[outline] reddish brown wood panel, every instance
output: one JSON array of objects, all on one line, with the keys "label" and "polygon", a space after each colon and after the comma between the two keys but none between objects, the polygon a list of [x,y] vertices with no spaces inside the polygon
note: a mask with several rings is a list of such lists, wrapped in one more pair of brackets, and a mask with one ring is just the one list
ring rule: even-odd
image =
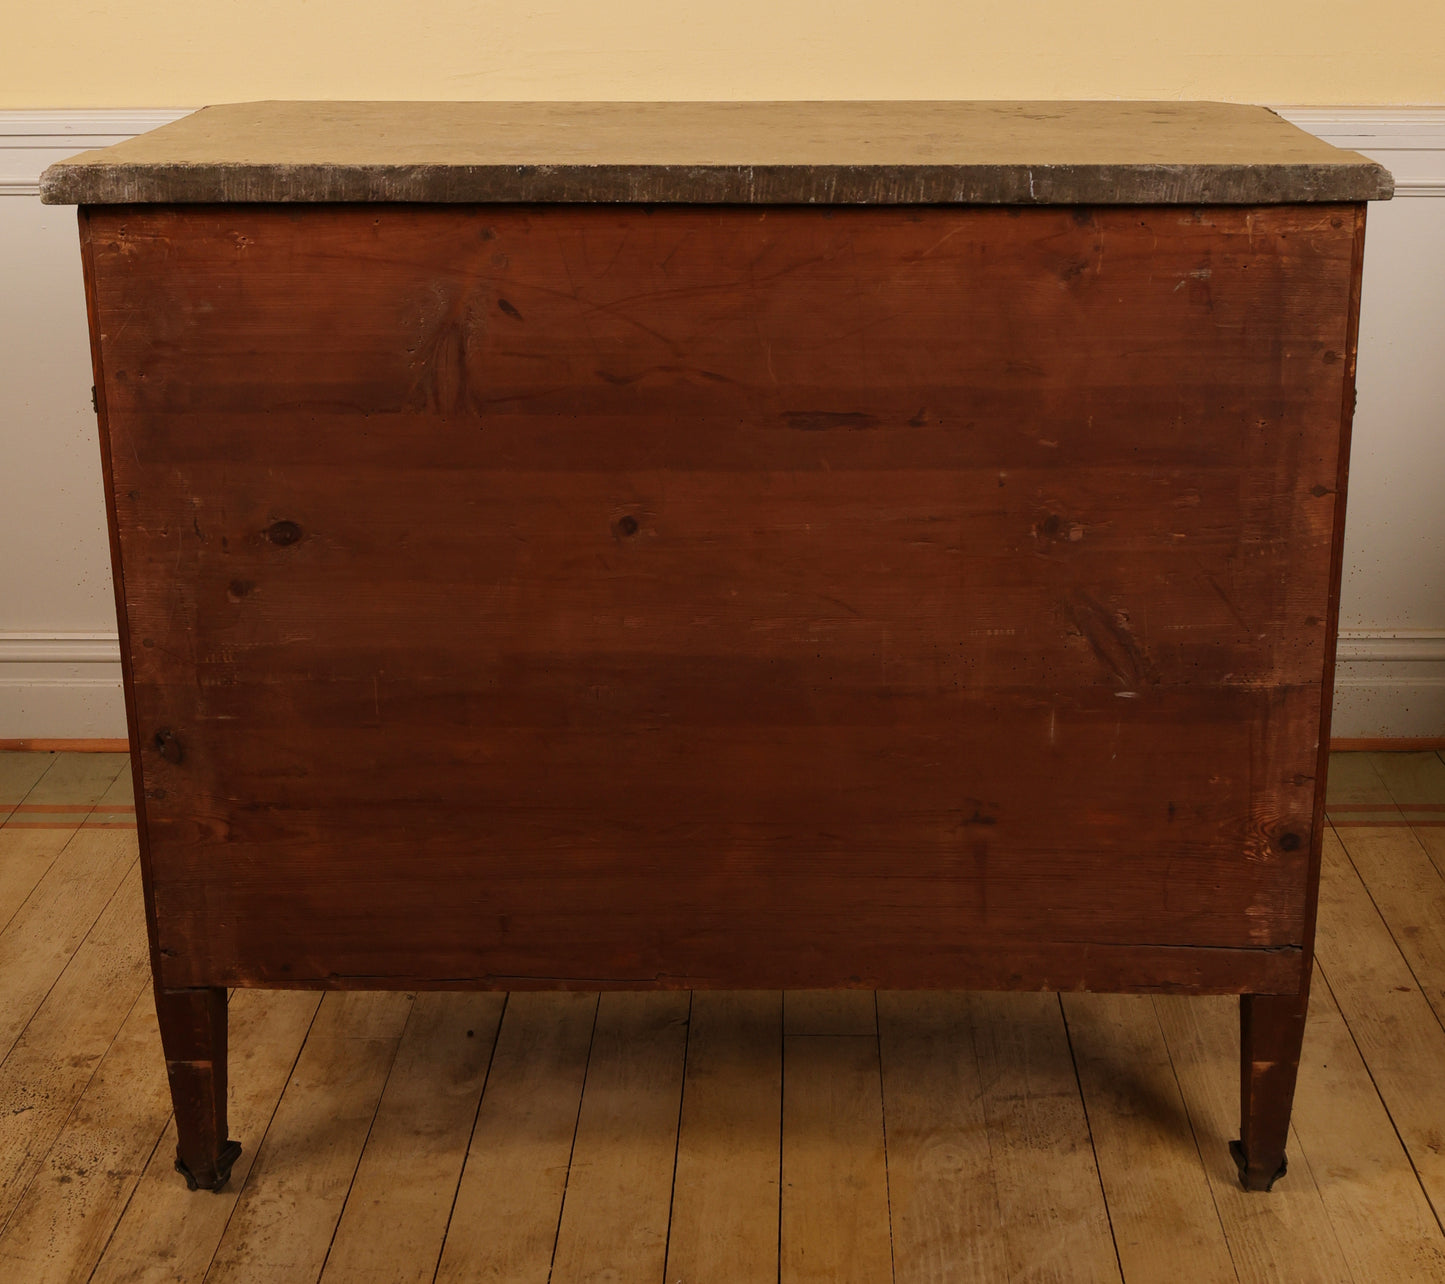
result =
[{"label": "reddish brown wood panel", "polygon": [[1348,206],[1070,210],[384,207],[108,209],[87,214],[163,983],[957,985],[1293,990],[1301,976],[1356,210]]}]

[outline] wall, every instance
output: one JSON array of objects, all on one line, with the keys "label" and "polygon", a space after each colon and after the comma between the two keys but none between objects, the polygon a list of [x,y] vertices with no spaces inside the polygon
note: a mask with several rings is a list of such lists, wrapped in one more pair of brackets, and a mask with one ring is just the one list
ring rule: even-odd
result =
[{"label": "wall", "polygon": [[1340,120],[1333,112],[1293,112],[1293,119],[1337,144],[1365,151],[1390,167],[1397,180],[1397,199],[1371,207],[1367,230],[1354,439],[1352,449],[1335,706],[1335,736],[1445,736],[1445,503],[1445,348],[1445,110],[1357,113],[1366,119]]},{"label": "wall", "polygon": [[151,107],[272,97],[435,98],[1214,98],[1310,104],[1445,103],[1445,7],[1437,0],[1213,0],[1209,4],[1126,0],[1012,0],[1011,4],[944,0],[737,0],[703,5],[682,0],[437,0],[404,6],[392,0],[146,0],[101,5],[89,0],[10,5],[0,61],[0,107]]},{"label": "wall", "polygon": [[[122,736],[125,730],[108,562],[74,210],[40,206],[35,193],[40,170],[52,159],[123,138],[173,117],[176,112],[0,112],[0,426],[0,738]],[[1350,494],[1335,733],[1342,736],[1437,736],[1445,733],[1445,438],[1445,366],[1440,347],[1445,317],[1445,109],[1313,109],[1285,113],[1331,141],[1365,151],[1393,169],[1400,187],[1396,201],[1371,207],[1363,297],[1359,394]]]},{"label": "wall", "polygon": [[89,119],[82,114],[0,113],[0,441],[0,737],[82,738],[123,736],[125,728],[95,420],[91,407],[87,328],[74,209],[41,205],[35,188],[43,165],[83,147],[107,145],[171,119],[175,113],[134,113]]}]

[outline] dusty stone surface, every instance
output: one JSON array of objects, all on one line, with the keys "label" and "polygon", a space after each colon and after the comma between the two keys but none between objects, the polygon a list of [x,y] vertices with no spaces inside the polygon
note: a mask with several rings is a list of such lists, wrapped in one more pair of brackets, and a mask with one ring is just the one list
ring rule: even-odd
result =
[{"label": "dusty stone surface", "polygon": [[129,141],[53,164],[42,177],[42,200],[54,204],[237,202],[679,202],[783,204],[1251,204],[1388,199],[1394,182],[1379,164],[1319,140],[1264,108],[1237,104],[1156,102],[821,102],[737,103],[262,102],[211,107]]}]

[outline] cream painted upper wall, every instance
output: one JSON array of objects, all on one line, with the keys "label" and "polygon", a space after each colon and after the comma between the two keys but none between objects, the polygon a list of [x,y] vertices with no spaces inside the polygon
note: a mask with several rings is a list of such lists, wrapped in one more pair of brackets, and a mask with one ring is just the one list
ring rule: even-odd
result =
[{"label": "cream painted upper wall", "polygon": [[0,54],[0,108],[162,107],[269,98],[558,99],[1171,98],[1319,104],[1445,103],[1445,5],[1438,0],[1215,0],[1207,4],[1160,0],[714,0],[706,5],[679,0],[429,0],[406,4],[385,0],[24,0],[4,18],[4,52]]}]

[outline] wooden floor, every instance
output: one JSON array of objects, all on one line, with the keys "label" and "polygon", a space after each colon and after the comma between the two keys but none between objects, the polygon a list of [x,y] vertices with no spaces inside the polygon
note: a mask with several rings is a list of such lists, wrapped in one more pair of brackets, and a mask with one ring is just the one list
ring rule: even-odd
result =
[{"label": "wooden floor", "polygon": [[226,1192],[189,1194],[172,1168],[174,1140],[147,968],[129,769],[119,754],[10,754],[0,765],[0,1281],[492,1281],[523,1282],[978,1281],[1445,1281],[1445,761],[1435,754],[1336,754],[1332,764],[1315,986],[1285,1178],[1271,1195],[1243,1193],[1226,1150],[1237,1124],[1236,1003],[1226,999],[874,993],[517,995],[237,993],[232,1000],[232,1132],[246,1147]]}]

